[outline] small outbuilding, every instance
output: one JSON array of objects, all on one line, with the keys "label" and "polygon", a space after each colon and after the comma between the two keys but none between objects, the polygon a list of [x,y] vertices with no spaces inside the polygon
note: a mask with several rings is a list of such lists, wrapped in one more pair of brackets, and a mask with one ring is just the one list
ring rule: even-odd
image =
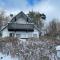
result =
[{"label": "small outbuilding", "polygon": [[60,45],[59,45],[57,46],[56,47],[57,57],[60,58]]}]

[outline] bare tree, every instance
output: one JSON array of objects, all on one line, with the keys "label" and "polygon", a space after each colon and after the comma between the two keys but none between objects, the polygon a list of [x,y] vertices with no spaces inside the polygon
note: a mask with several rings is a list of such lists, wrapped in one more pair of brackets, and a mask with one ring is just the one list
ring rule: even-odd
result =
[{"label": "bare tree", "polygon": [[57,24],[55,20],[56,19],[53,20],[50,22],[48,28],[47,26],[48,32],[49,35],[54,35],[57,31],[57,29],[56,24]]},{"label": "bare tree", "polygon": [[44,24],[42,22],[46,19],[46,15],[44,14],[42,14],[39,12],[30,11],[27,15],[31,18],[33,23],[34,23],[41,29]]},{"label": "bare tree", "polygon": [[6,25],[8,21],[8,18],[10,17],[7,16],[5,11],[0,11],[0,28],[1,30],[2,26]]}]

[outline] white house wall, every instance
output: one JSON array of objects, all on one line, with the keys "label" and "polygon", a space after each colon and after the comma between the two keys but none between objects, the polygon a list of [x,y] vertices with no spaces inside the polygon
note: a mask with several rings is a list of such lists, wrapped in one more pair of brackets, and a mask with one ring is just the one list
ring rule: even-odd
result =
[{"label": "white house wall", "polygon": [[11,31],[11,32],[7,30],[9,29],[5,28],[2,32],[2,37],[8,37],[10,33],[14,33],[16,38],[16,34],[18,34],[21,36],[18,38],[27,38],[34,37],[34,33],[38,39],[39,38],[39,34],[38,30],[34,29],[34,31],[32,32],[15,32]]},{"label": "white house wall", "polygon": [[30,37],[32,37],[32,32],[16,32],[16,34],[20,34],[20,38],[28,38],[30,34]]},{"label": "white house wall", "polygon": [[35,37],[32,35],[36,34],[36,37],[39,38],[39,34],[38,30],[34,29],[34,31],[32,32],[15,32],[15,34],[20,34],[20,38],[26,38]]},{"label": "white house wall", "polygon": [[9,33],[6,27],[2,32],[2,37],[6,37],[9,36]]},{"label": "white house wall", "polygon": [[33,34],[36,34],[38,39],[39,37],[39,31],[36,29],[35,28]]},{"label": "white house wall", "polygon": [[25,24],[27,23],[24,18],[19,18],[16,22],[16,23]]}]

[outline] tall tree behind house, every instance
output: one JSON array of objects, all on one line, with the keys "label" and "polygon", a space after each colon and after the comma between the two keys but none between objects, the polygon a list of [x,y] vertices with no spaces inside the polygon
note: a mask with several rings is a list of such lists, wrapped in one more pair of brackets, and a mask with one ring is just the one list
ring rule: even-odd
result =
[{"label": "tall tree behind house", "polygon": [[32,19],[32,23],[33,21],[41,30],[41,27],[45,24],[41,23],[44,22],[42,21],[46,19],[46,15],[44,14],[42,14],[38,12],[30,11],[28,14],[28,16]]},{"label": "tall tree behind house", "polygon": [[0,11],[0,28],[1,30],[2,26],[5,26],[8,22],[9,20],[9,16],[7,16],[5,11]]},{"label": "tall tree behind house", "polygon": [[58,22],[57,24],[56,19],[53,19],[49,24],[48,28],[47,26],[48,31],[47,34],[51,35],[55,35],[57,32],[57,26]]},{"label": "tall tree behind house", "polygon": [[[2,10],[2,12],[0,9],[0,30],[8,23],[9,19],[9,18],[6,14],[6,12]],[[1,33],[0,31],[0,35],[1,37]]]}]

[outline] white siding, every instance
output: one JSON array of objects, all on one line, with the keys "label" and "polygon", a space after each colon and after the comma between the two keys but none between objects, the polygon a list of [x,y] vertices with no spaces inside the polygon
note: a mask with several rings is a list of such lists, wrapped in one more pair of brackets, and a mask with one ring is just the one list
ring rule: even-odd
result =
[{"label": "white siding", "polygon": [[[39,38],[39,31],[37,29],[34,29],[33,35],[36,34],[38,39]],[[34,37],[34,36],[33,36]]]},{"label": "white siding", "polygon": [[9,36],[9,33],[6,27],[2,32],[2,37],[6,37]]},{"label": "white siding", "polygon": [[16,34],[20,34],[20,38],[28,38],[31,33],[31,36],[29,37],[32,37],[32,32],[16,32]]},{"label": "white siding", "polygon": [[36,38],[39,38],[39,33],[35,28],[34,32],[15,32],[15,34],[20,34],[20,38],[27,38],[34,37],[34,34],[36,34]]},{"label": "white siding", "polygon": [[[19,37],[19,38],[27,38],[34,37],[34,33],[36,36],[36,38],[39,38],[39,33],[35,28],[34,32],[10,32],[6,29],[8,28],[4,29],[2,33],[2,37],[6,37],[9,36],[10,33],[14,33],[16,38],[17,33]],[[20,35],[21,36],[19,36],[19,35]]]},{"label": "white siding", "polygon": [[25,24],[27,23],[24,18],[19,18],[16,22],[16,23]]}]

